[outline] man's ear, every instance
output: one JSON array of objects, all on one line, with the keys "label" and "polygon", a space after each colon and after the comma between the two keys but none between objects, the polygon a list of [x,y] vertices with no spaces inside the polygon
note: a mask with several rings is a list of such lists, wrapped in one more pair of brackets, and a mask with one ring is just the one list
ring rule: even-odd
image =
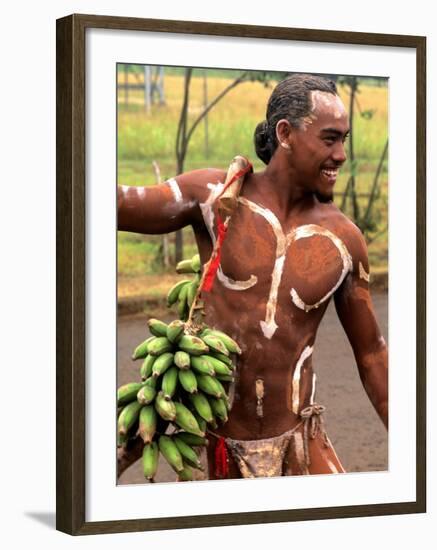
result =
[{"label": "man's ear", "polygon": [[292,134],[292,129],[290,124],[288,120],[284,119],[280,119],[276,125],[276,136],[278,144],[285,149],[290,149],[291,147],[290,142]]}]

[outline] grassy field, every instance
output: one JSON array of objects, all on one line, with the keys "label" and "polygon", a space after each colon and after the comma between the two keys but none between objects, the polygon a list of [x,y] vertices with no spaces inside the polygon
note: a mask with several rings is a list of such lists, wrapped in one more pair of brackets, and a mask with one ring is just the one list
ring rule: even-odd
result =
[{"label": "grassy field", "polygon": [[[125,106],[123,94],[119,94],[118,117],[118,183],[126,185],[155,185],[155,177],[152,161],[158,162],[163,180],[175,175],[175,138],[183,91],[183,79],[179,74],[165,76],[166,106],[153,106],[150,115],[145,112],[142,91],[129,91],[129,104]],[[266,87],[260,82],[244,82],[232,90],[208,115],[208,148],[205,143],[205,128],[203,122],[197,128],[190,143],[184,170],[207,167],[227,168],[230,161],[236,154],[246,155],[253,162],[255,171],[262,170],[264,166],[256,157],[253,146],[253,132],[256,124],[265,118],[265,107],[275,83]],[[386,142],[388,131],[388,87],[365,84],[360,84],[358,98],[359,109],[355,108],[354,125],[354,148],[356,159],[355,171],[358,193],[369,193],[378,162]],[[118,240],[119,296],[139,293],[135,278],[160,274],[165,272],[158,259],[161,236],[144,236],[120,232]],[[380,176],[381,192],[376,207],[377,237],[369,244],[369,254],[372,270],[376,272],[387,268],[387,214],[388,184],[387,161]],[[204,102],[204,80],[202,76],[193,76],[190,91],[189,121],[193,121],[202,110]],[[208,99],[212,99],[232,81],[228,78],[208,77]],[[336,186],[336,203],[341,204],[341,196],[351,171],[350,163],[346,163]],[[187,227],[184,231],[185,256],[191,256],[196,249],[191,229]],[[350,101],[346,89],[339,87],[340,95],[347,107]],[[368,200],[362,196],[359,200],[360,207],[364,210]],[[370,111],[373,115],[370,119],[360,116],[360,112]],[[130,75],[131,82],[135,81],[135,75]]]}]

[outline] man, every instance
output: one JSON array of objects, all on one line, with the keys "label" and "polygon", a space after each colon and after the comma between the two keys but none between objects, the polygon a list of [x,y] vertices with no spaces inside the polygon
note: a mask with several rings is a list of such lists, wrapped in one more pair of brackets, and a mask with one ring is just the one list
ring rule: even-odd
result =
[{"label": "man", "polygon": [[[254,136],[257,154],[267,165],[263,172],[247,174],[221,250],[221,262],[212,290],[205,295],[205,322],[227,333],[239,343],[243,352],[238,361],[229,421],[209,435],[208,457],[209,477],[247,477],[345,472],[323,427],[322,417],[323,407],[315,402],[316,378],[312,364],[312,354],[317,330],[330,300],[334,296],[337,313],[353,349],[363,386],[382,421],[388,428],[388,382],[386,345],[377,324],[369,292],[369,267],[365,241],[359,230],[332,202],[333,190],[339,169],[346,159],[344,143],[349,131],[348,116],[332,82],[308,75],[293,75],[277,85],[269,101],[266,121],[258,125]],[[118,187],[118,229],[151,234],[171,232],[192,225],[203,265],[208,261],[217,238],[217,199],[223,189],[226,172],[208,168],[183,174],[151,188]],[[220,452],[224,453],[227,468],[220,464]]]}]

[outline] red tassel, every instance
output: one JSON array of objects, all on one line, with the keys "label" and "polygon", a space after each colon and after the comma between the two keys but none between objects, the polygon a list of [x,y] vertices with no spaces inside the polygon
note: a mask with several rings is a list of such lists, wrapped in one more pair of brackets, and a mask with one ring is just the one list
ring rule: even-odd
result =
[{"label": "red tassel", "polygon": [[211,290],[218,268],[220,264],[221,254],[221,247],[224,240],[226,234],[227,228],[224,224],[219,216],[217,216],[218,242],[215,257],[211,261],[202,286],[202,290],[207,292]]},{"label": "red tassel", "polygon": [[[221,254],[221,248],[226,234],[227,228],[221,219],[219,215],[217,215],[217,231],[218,229],[217,246],[215,256],[211,260],[209,267],[204,279],[201,290],[207,292],[211,290],[220,262]],[[219,196],[235,181],[244,175],[248,172],[253,170],[252,164],[248,162],[248,165],[243,169],[237,172],[225,186]]]},{"label": "red tassel", "polygon": [[228,457],[226,444],[224,437],[219,437],[215,450],[215,477],[220,478],[227,478],[229,473]]}]

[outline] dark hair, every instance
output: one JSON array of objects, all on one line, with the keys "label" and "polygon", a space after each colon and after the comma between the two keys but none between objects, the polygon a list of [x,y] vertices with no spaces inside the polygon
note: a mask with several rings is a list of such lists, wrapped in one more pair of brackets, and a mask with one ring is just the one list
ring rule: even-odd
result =
[{"label": "dark hair", "polygon": [[312,106],[309,92],[317,90],[333,94],[337,94],[337,89],[334,82],[325,78],[317,76],[302,74],[294,74],[278,83],[271,95],[268,102],[266,113],[266,120],[258,124],[255,130],[254,137],[255,150],[258,157],[266,164],[268,164],[277,146],[276,129],[277,122],[282,119],[287,119],[293,127],[299,128],[303,118],[311,114]]}]

